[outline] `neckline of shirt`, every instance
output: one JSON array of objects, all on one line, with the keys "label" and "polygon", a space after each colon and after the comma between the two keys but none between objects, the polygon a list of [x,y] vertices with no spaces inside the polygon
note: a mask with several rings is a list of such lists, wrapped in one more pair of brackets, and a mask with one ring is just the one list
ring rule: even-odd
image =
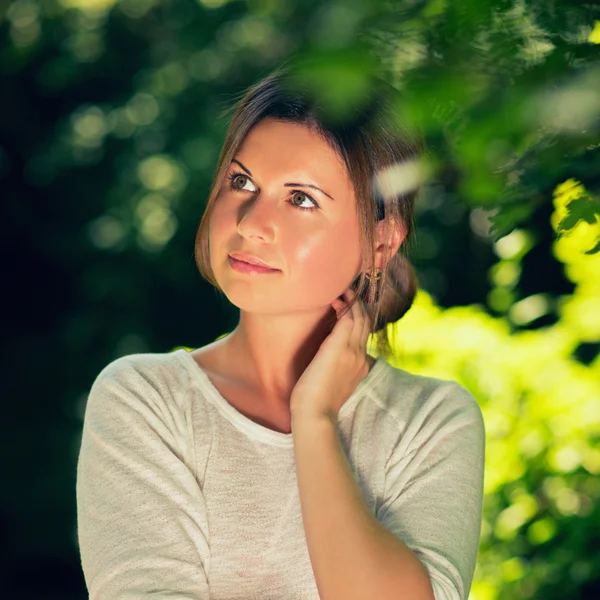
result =
[{"label": "neckline of shirt", "polygon": [[[191,375],[199,384],[202,390],[207,394],[208,398],[232,424],[249,435],[262,441],[282,446],[293,446],[293,433],[284,433],[273,430],[254,421],[240,412],[224,398],[214,385],[206,373],[184,347],[172,352],[187,368]],[[385,371],[386,361],[381,357],[377,357],[370,371],[359,383],[354,391],[342,406],[338,414],[338,422],[353,409],[367,388],[375,383]]]}]

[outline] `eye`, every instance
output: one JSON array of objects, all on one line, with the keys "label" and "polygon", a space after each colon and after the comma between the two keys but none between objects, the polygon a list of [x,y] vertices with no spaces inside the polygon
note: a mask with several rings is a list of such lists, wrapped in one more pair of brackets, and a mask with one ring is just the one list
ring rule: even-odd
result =
[{"label": "eye", "polygon": [[[299,190],[293,190],[293,194],[298,194],[305,197],[306,198],[316,206],[310,207],[303,207],[296,204],[292,201],[290,203],[298,208],[302,210],[315,210],[319,207],[315,200],[312,197],[305,193]],[[306,203],[307,200],[302,201]]]},{"label": "eye", "polygon": [[[236,180],[239,181],[239,178],[250,180],[247,176],[240,172],[235,171],[228,177],[229,181],[229,186],[232,190],[237,191],[242,191],[244,186],[240,187],[236,184]],[[252,190],[247,190],[250,191]]]},{"label": "eye", "polygon": [[[242,183],[241,187],[238,182],[245,179],[245,180],[252,181],[249,177],[243,173],[238,171],[233,171],[228,177],[230,189],[235,192],[246,191],[256,191],[254,190],[244,190],[245,187]],[[320,208],[318,204],[311,196],[300,190],[292,190],[292,199],[296,193],[306,198],[303,202],[309,201],[313,203],[313,207],[304,207],[299,205],[292,201],[288,202],[293,206],[304,211],[313,211]]]}]

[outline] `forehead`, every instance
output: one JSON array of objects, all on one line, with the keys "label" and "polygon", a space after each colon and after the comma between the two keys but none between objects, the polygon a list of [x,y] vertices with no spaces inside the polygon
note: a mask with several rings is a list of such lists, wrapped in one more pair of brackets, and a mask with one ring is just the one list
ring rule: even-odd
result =
[{"label": "forehead", "polygon": [[345,164],[332,147],[319,135],[304,125],[267,118],[262,120],[249,131],[235,155],[246,166],[258,177],[280,174],[288,179],[294,175],[313,182],[322,187],[336,198],[342,195],[353,194],[353,188]]}]

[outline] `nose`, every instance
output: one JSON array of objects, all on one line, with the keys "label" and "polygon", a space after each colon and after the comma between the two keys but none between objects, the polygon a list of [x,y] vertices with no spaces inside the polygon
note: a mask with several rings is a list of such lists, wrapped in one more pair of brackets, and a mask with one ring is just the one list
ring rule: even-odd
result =
[{"label": "nose", "polygon": [[240,215],[238,225],[238,232],[244,237],[252,237],[257,236],[261,238],[269,240],[273,237],[273,233],[274,213],[277,209],[277,199],[269,198],[264,194],[260,194],[253,199],[244,204],[240,210]]}]

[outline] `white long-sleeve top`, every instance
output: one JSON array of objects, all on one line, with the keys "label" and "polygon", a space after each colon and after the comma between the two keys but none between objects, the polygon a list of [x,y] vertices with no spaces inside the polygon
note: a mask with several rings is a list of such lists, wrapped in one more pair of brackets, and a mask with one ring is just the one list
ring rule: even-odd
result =
[{"label": "white long-sleeve top", "polygon": [[[91,600],[175,599],[184,600],[319,600],[303,528],[292,435],[274,431],[249,419],[228,403],[188,352],[182,348],[174,352],[134,354],[116,359],[103,369],[94,382],[87,401],[77,475],[78,535],[83,571]],[[429,571],[436,600],[467,600],[477,559],[482,511],[485,434],[481,410],[475,398],[457,382],[411,374],[379,358],[340,410],[337,423],[340,439],[371,514],[413,550]]]}]

